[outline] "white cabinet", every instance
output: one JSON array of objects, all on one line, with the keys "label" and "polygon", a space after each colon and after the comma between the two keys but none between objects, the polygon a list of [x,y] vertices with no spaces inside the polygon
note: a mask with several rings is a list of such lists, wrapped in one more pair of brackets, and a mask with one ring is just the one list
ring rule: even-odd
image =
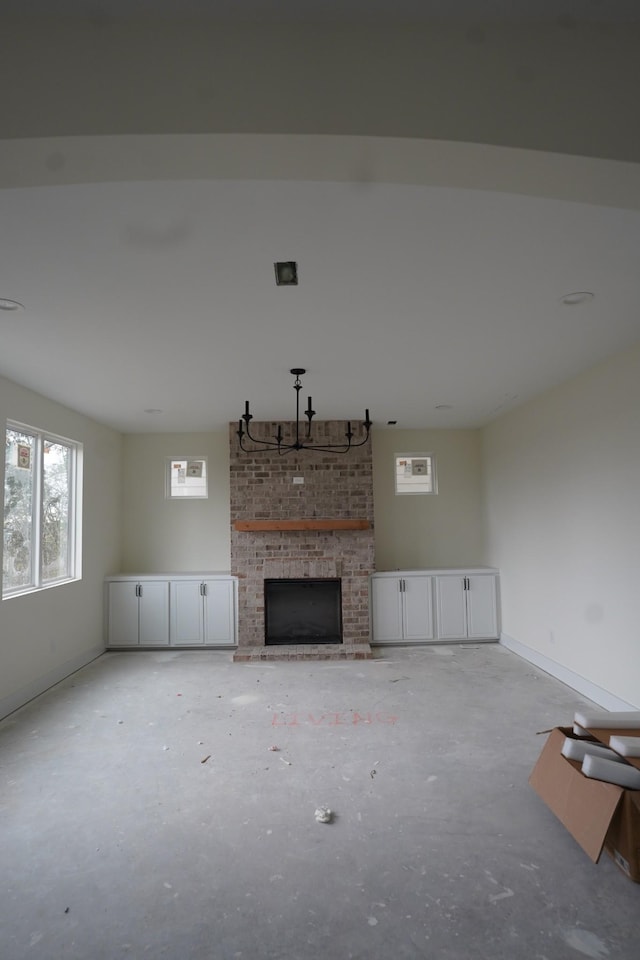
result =
[{"label": "white cabinet", "polygon": [[231,646],[236,644],[236,579],[226,574],[210,574],[149,575],[135,576],[126,575],[109,577],[106,582],[106,634],[108,647],[199,646]]},{"label": "white cabinet", "polygon": [[232,645],[234,641],[234,582],[229,579],[202,579],[200,580],[176,580],[171,582],[170,589],[171,607],[170,636],[172,645]]},{"label": "white cabinet", "polygon": [[437,631],[438,639],[443,640],[470,639],[498,639],[496,580],[495,574],[471,574],[438,576],[435,577]]},{"label": "white cabinet", "polygon": [[433,639],[432,577],[424,574],[405,574],[407,575],[372,576],[372,603],[373,641],[380,643],[423,641]]},{"label": "white cabinet", "polygon": [[141,582],[134,580],[113,581],[108,583],[108,646],[160,646],[169,644],[169,583],[165,580],[152,580]]},{"label": "white cabinet", "polygon": [[497,596],[497,571],[492,568],[475,568],[467,570],[446,570],[400,571],[373,574],[371,581],[372,643],[449,642],[471,639],[495,640],[499,638]]}]

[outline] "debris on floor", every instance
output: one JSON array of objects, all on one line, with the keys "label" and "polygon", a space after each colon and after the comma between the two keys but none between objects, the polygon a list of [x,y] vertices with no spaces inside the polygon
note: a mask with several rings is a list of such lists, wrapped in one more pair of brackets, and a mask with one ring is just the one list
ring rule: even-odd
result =
[{"label": "debris on floor", "polygon": [[283,757],[281,757],[280,760],[287,765],[292,765],[291,761],[288,760]]},{"label": "debris on floor", "polygon": [[276,745],[272,745],[268,747],[269,751],[275,752],[279,751],[280,748]]},{"label": "debris on floor", "polygon": [[315,818],[317,822],[322,823],[331,823],[333,816],[333,812],[330,808],[325,806],[321,806],[316,809],[315,814]]},{"label": "debris on floor", "polygon": [[200,761],[202,763],[200,764],[205,764],[211,757],[211,755],[207,755],[205,758]]}]

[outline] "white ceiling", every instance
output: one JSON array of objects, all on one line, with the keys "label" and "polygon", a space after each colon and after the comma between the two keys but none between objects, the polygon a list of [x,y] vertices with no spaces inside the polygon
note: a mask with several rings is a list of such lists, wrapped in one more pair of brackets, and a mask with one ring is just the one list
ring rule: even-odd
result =
[{"label": "white ceiling", "polygon": [[[303,396],[312,395],[319,418],[362,418],[367,406],[376,425],[396,418],[400,427],[476,426],[640,339],[640,211],[483,190],[397,184],[243,180],[177,181],[33,187],[0,191],[0,295],[24,303],[23,313],[0,313],[0,373],[123,431],[196,431],[217,428],[239,417],[248,398],[257,419],[292,418],[294,397],[290,367],[306,367]],[[276,287],[273,262],[292,259],[299,263],[299,287]],[[576,290],[592,291],[596,298],[582,306],[564,307],[560,296]]]},{"label": "white ceiling", "polygon": [[[486,174],[477,178],[465,144],[438,163],[417,152],[411,164],[396,140],[378,141],[377,166],[365,149],[347,176],[338,172],[327,147],[350,138],[275,138],[276,147],[266,138],[241,139],[245,155],[224,154],[224,137],[211,142],[220,167],[213,177],[199,179],[193,138],[120,143],[125,161],[95,174],[101,158],[82,153],[79,139],[39,147],[38,140],[3,143],[0,166],[0,297],[21,301],[24,312],[0,312],[0,374],[123,431],[203,431],[220,428],[239,417],[249,399],[256,419],[291,419],[295,405],[290,367],[305,366],[303,400],[311,394],[319,419],[361,419],[367,406],[377,427],[397,419],[399,427],[475,427],[640,340],[640,184],[635,166],[596,161],[579,175],[581,159],[479,147]],[[396,0],[394,14],[483,14],[525,18],[541,16],[632,19],[640,4],[594,0],[513,0],[480,4],[467,0]],[[113,14],[176,11],[178,0],[31,0],[28,12]],[[336,7],[327,0],[212,2],[180,0],[182,14],[202,10],[248,15],[273,9],[305,15]],[[294,288],[275,287],[275,260],[297,260],[301,282]],[[390,15],[389,1],[339,0],[341,17],[367,8],[368,15]],[[538,188],[531,189],[518,179],[531,156],[538,165]],[[596,296],[583,306],[563,306],[562,295],[587,290]],[[150,169],[170,148],[173,167],[166,177]],[[106,156],[114,138],[93,138],[94,147]],[[634,198],[621,202],[626,176],[635,182]],[[21,3],[2,0],[1,12],[26,12]],[[155,143],[152,160],[142,142]]]}]

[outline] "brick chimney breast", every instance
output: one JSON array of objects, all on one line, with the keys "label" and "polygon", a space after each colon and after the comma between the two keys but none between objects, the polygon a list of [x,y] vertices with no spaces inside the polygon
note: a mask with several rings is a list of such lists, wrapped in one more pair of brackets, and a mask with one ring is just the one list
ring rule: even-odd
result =
[{"label": "brick chimney breast", "polygon": [[[245,453],[238,448],[237,423],[229,425],[230,447],[231,529],[231,572],[238,577],[238,660],[247,659],[243,651],[265,650],[264,579],[342,578],[342,598],[343,644],[351,647],[369,644],[369,577],[374,569],[373,493],[371,441],[344,454],[296,451],[280,456],[275,452]],[[366,520],[365,529],[288,530],[250,531],[235,529],[235,521],[318,520]],[[314,442],[341,443],[348,425],[342,421],[324,421],[313,424]],[[267,422],[251,424],[254,435],[272,438],[277,427]],[[284,434],[296,425],[288,424]]]}]

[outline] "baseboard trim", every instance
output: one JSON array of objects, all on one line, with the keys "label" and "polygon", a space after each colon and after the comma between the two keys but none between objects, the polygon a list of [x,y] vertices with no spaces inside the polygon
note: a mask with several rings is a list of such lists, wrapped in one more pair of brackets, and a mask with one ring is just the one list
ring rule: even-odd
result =
[{"label": "baseboard trim", "polygon": [[500,643],[512,652],[536,666],[595,703],[608,711],[623,711],[640,709],[639,707],[622,700],[578,674],[522,643],[505,633],[501,633]]},{"label": "baseboard trim", "polygon": [[104,646],[96,646],[66,661],[46,674],[38,678],[20,690],[0,700],[0,720],[5,718],[31,701],[41,694],[102,655],[105,651]]}]

